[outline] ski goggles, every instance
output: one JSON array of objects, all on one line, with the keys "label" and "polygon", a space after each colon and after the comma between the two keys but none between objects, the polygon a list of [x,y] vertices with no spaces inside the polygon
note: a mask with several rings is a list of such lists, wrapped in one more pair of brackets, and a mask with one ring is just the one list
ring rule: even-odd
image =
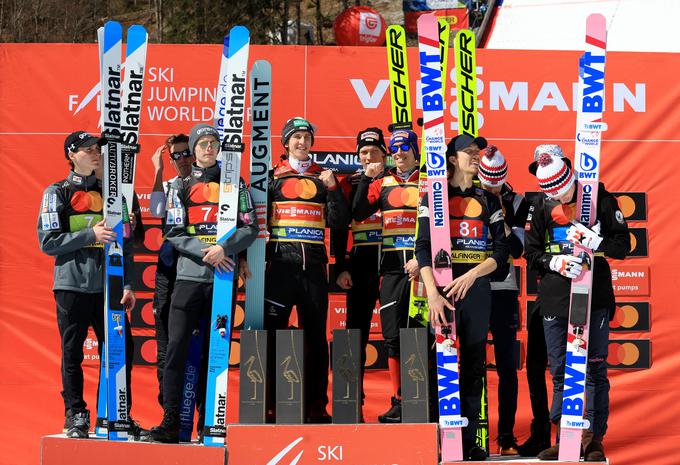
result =
[{"label": "ski goggles", "polygon": [[406,152],[411,149],[411,148],[410,144],[406,143],[402,143],[404,144],[400,144],[390,145],[389,147],[390,153],[395,154],[400,150],[404,152]]},{"label": "ski goggles", "polygon": [[189,158],[192,156],[191,152],[188,148],[186,149],[181,151],[175,152],[170,153],[171,160],[178,161],[183,157],[185,158]]},{"label": "ski goggles", "polygon": [[213,150],[217,151],[220,147],[220,143],[217,141],[202,141],[197,143],[197,144],[201,149],[206,150],[207,150],[209,146],[212,147]]}]

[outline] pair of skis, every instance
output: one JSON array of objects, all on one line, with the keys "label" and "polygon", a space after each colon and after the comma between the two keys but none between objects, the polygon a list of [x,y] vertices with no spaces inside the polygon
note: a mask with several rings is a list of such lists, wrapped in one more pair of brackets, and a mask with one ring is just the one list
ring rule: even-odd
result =
[{"label": "pair of skis", "polygon": [[124,236],[132,233],[127,227],[127,209],[133,205],[134,173],[138,143],[148,35],[142,26],[136,25],[128,28],[124,76],[121,83],[122,68],[121,59],[123,30],[119,23],[110,20],[98,32],[100,56],[101,107],[102,135],[108,140],[103,151],[104,174],[103,178],[104,216],[108,225],[116,234],[116,240],[105,246],[105,345],[102,354],[97,422],[95,430],[98,437],[108,435],[109,440],[127,440],[130,427],[126,373],[126,356],[125,326],[126,322],[125,308],[120,302],[123,296],[124,283],[123,246]]},{"label": "pair of skis", "polygon": [[[606,52],[606,19],[600,14],[592,14],[586,20],[585,53],[580,57],[577,96],[577,117],[574,165],[578,180],[577,217],[579,222],[591,228],[597,220],[597,198],[599,182],[601,134],[606,128],[606,124],[601,121],[604,108],[604,79]],[[570,307],[566,349],[566,356],[559,450],[559,461],[579,461],[583,429],[589,428],[589,422],[585,418],[585,387],[588,356],[588,341],[594,258],[594,251],[575,243],[573,253],[584,260],[584,272],[571,282]]]}]

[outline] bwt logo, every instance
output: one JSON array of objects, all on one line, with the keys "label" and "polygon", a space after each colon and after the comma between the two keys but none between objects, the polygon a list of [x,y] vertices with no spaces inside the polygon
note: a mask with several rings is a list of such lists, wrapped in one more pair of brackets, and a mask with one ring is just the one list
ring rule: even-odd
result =
[{"label": "bwt logo", "polygon": [[580,179],[586,178],[590,178],[594,179],[597,173],[595,171],[598,166],[598,162],[597,159],[586,152],[581,152],[579,159],[579,166],[578,173]]},{"label": "bwt logo", "polygon": [[576,353],[572,352],[572,346],[568,345],[566,356],[564,384],[562,411],[562,415],[583,417],[584,411],[584,399],[585,377],[587,357]]}]

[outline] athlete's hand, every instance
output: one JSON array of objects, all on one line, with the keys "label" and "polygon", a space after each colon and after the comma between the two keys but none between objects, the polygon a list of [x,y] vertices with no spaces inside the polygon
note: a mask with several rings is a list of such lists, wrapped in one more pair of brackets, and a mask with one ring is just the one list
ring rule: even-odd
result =
[{"label": "athlete's hand", "polygon": [[251,278],[252,276],[247,260],[244,258],[240,258],[239,261],[239,278],[240,278],[244,281]]},{"label": "athlete's hand", "polygon": [[203,262],[207,263],[215,267],[216,270],[223,272],[229,272],[234,270],[235,266],[235,261],[224,254],[224,249],[218,245],[214,245],[200,250],[206,254],[203,258]]},{"label": "athlete's hand", "polygon": [[151,158],[153,166],[156,173],[163,172],[163,154],[167,151],[167,147],[164,143],[162,146],[158,147],[154,153]]},{"label": "athlete's hand", "polygon": [[551,270],[571,279],[579,277],[583,270],[582,265],[582,258],[570,255],[556,255],[551,258],[549,265]]},{"label": "athlete's hand", "polygon": [[137,221],[135,213],[130,213],[129,216],[130,230],[133,231],[136,229]]},{"label": "athlete's hand", "polygon": [[577,221],[572,221],[572,225],[567,229],[567,240],[573,244],[579,244],[592,250],[593,251],[597,251],[603,239],[603,238],[600,234],[600,225],[599,221],[591,228],[588,227]]},{"label": "athlete's hand", "polygon": [[337,276],[336,280],[336,284],[343,289],[347,290],[353,287],[353,283],[351,275],[348,271],[343,271]]},{"label": "athlete's hand", "polygon": [[404,266],[404,270],[408,273],[409,277],[409,281],[411,281],[415,279],[419,276],[419,271],[420,271],[417,259],[413,258],[412,257]]},{"label": "athlete's hand", "polygon": [[93,226],[93,230],[95,235],[96,241],[103,244],[107,244],[113,242],[116,238],[116,234],[111,227],[106,226],[106,221],[104,218]]},{"label": "athlete's hand", "polygon": [[136,301],[136,297],[134,291],[128,289],[124,289],[122,298],[120,302],[122,304],[125,306],[126,311],[128,311],[134,308]]},{"label": "athlete's hand", "polygon": [[455,279],[444,288],[447,297],[452,298],[456,301],[464,298],[469,290],[471,288],[478,276],[476,270],[472,269]]},{"label": "athlete's hand", "polygon": [[451,301],[442,296],[439,292],[435,290],[431,293],[428,289],[428,304],[429,318],[430,324],[433,326],[448,325],[445,312],[445,307],[451,310],[455,309]]},{"label": "athlete's hand", "polygon": [[320,173],[319,178],[324,185],[327,189],[334,189],[337,184],[335,177],[332,171],[330,170],[325,170]]},{"label": "athlete's hand", "polygon": [[374,178],[381,174],[383,172],[384,166],[382,162],[374,162],[367,165],[364,173],[367,177]]}]

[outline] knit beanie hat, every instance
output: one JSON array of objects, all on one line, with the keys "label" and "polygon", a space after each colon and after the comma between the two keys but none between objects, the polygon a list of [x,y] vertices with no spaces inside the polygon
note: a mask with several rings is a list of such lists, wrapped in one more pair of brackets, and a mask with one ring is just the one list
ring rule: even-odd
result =
[{"label": "knit beanie hat", "polygon": [[554,156],[547,153],[541,153],[538,157],[536,175],[540,188],[548,197],[555,198],[562,196],[569,190],[575,181],[575,177],[572,171],[563,158]]},{"label": "knit beanie hat", "polygon": [[301,117],[295,117],[288,120],[285,124],[282,130],[282,145],[285,146],[290,138],[295,132],[304,131],[310,132],[311,136],[312,146],[314,142],[314,135],[316,128],[313,124]]},{"label": "knit beanie hat", "polygon": [[495,145],[490,145],[483,151],[483,155],[480,160],[478,175],[480,182],[484,185],[490,187],[495,187],[503,185],[507,178],[508,166],[504,157]]},{"label": "knit beanie hat", "polygon": [[554,144],[541,144],[536,147],[534,153],[534,158],[533,162],[529,164],[528,170],[532,175],[536,175],[536,171],[538,166],[538,158],[542,153],[546,153],[552,156],[564,159],[567,166],[571,168],[571,161],[567,158],[565,156],[560,145]]},{"label": "knit beanie hat", "polygon": [[361,131],[358,133],[357,138],[356,152],[358,153],[362,147],[369,146],[374,146],[378,148],[385,154],[387,153],[387,149],[385,143],[384,136],[381,129],[375,127],[371,127]]},{"label": "knit beanie hat", "polygon": [[192,154],[195,154],[195,147],[198,141],[201,137],[208,136],[213,136],[219,143],[220,139],[219,131],[212,126],[208,124],[204,123],[199,123],[194,126],[191,130],[189,136],[189,148]]}]

